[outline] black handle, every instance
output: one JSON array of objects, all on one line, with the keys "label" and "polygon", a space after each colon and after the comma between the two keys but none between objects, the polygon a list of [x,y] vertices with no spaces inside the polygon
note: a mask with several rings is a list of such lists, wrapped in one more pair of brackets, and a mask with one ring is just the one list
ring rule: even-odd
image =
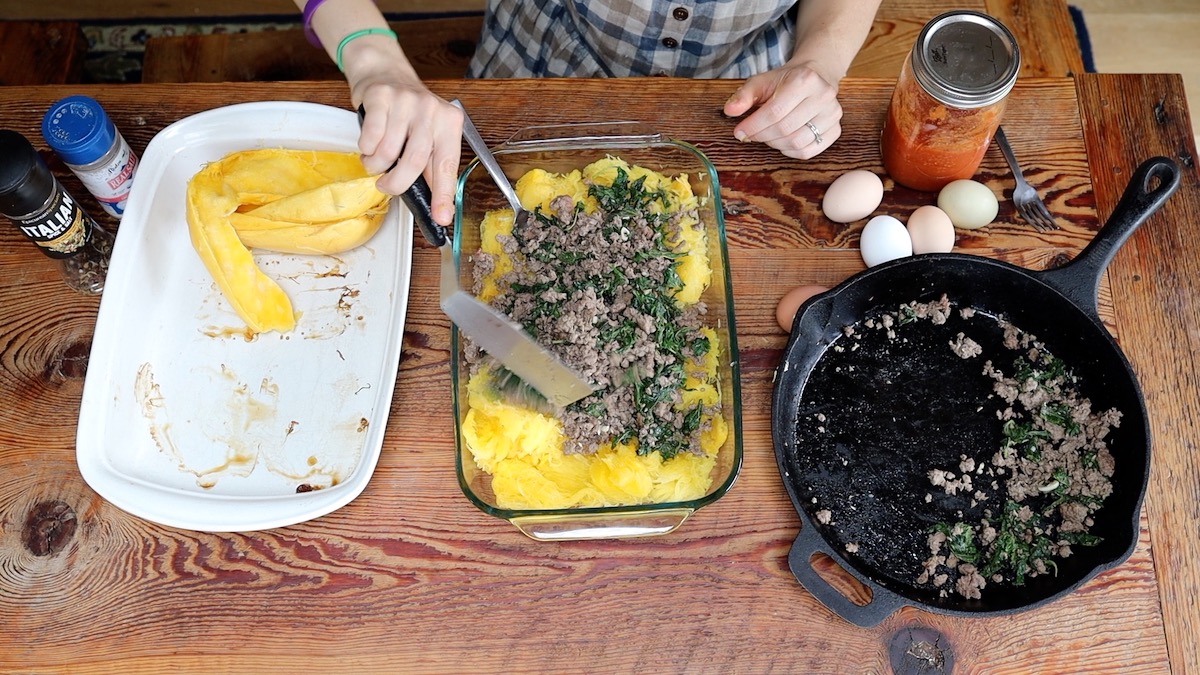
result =
[{"label": "black handle", "polygon": [[402,194],[401,198],[412,213],[417,226],[429,243],[436,247],[440,248],[448,242],[447,229],[433,220],[432,215],[430,187],[423,176],[418,176],[412,186]]},{"label": "black handle", "polygon": [[871,602],[861,606],[847,598],[816,571],[810,560],[813,554],[821,552],[836,560],[823,541],[816,529],[805,523],[789,552],[788,559],[789,567],[798,582],[827,608],[845,620],[858,626],[868,628],[880,623],[906,603],[902,597],[885,589],[879,584],[868,581],[854,575],[870,589],[872,594]]},{"label": "black handle", "polygon": [[1119,249],[1134,231],[1156,212],[1177,189],[1181,181],[1181,174],[1177,164],[1167,157],[1154,157],[1143,162],[1135,171],[1123,195],[1108,221],[1081,253],[1069,263],[1061,267],[1037,273],[1043,280],[1057,289],[1094,318],[1098,318],[1098,291],[1102,275]]},{"label": "black handle", "polygon": [[[448,237],[446,228],[434,221],[432,216],[431,195],[430,187],[424,177],[419,175],[414,182],[400,197],[412,214],[419,229],[428,242],[439,249],[447,243]],[[360,128],[365,116],[365,107],[360,104],[357,110]],[[394,168],[395,162],[388,170]]]}]

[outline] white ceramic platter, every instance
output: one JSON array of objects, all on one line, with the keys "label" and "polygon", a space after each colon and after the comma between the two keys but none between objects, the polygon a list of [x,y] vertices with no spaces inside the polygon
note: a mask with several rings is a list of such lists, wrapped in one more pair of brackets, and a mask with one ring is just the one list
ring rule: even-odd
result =
[{"label": "white ceramic platter", "polygon": [[257,264],[287,292],[298,314],[297,327],[288,334],[266,333],[251,337],[210,276],[191,244],[185,212],[186,184],[201,167],[234,151],[267,147],[356,151],[358,120],[352,111],[303,102],[262,102],[221,107],[180,120],[161,131],[146,148],[117,237],[99,313],[82,400],[77,437],[77,460],[84,479],[100,496],[129,513],[160,524],[198,531],[249,531],[285,526],[322,516],[349,503],[365,489],[379,459],[399,363],[411,267],[412,217],[395,199],[381,230],[366,245],[335,256],[307,256],[255,252]]}]

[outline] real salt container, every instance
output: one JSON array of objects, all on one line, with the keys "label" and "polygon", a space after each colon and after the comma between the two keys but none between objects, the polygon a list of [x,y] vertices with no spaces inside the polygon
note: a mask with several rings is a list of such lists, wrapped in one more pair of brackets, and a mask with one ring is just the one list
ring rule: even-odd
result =
[{"label": "real salt container", "polygon": [[137,157],[100,104],[90,97],[77,95],[61,99],[48,110],[43,119],[42,133],[46,142],[68,166],[107,213],[119,219],[123,216],[138,162]]}]

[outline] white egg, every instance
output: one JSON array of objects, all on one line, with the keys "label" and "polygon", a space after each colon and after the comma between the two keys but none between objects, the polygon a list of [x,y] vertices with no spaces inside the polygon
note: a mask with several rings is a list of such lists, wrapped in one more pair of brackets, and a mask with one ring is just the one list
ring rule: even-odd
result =
[{"label": "white egg", "polygon": [[884,191],[882,180],[870,171],[859,169],[844,173],[831,183],[822,200],[822,210],[830,220],[840,223],[848,223],[865,218],[873,212],[881,203]]},{"label": "white egg", "polygon": [[998,199],[988,186],[973,180],[963,179],[950,182],[939,192],[937,204],[950,218],[954,226],[963,229],[977,229],[992,223],[998,212]]},{"label": "white egg", "polygon": [[947,214],[938,207],[930,205],[924,205],[915,210],[910,216],[907,223],[907,227],[912,243],[913,254],[941,252],[951,252],[955,243],[955,235],[953,223]]},{"label": "white egg", "polygon": [[895,259],[912,255],[912,242],[907,229],[898,219],[889,215],[880,215],[874,217],[865,225],[860,238],[860,252],[865,263],[869,267]]}]

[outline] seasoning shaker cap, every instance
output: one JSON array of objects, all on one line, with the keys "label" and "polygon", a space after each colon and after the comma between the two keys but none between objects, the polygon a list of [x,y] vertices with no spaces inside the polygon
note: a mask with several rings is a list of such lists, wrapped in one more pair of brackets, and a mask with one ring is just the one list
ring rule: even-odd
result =
[{"label": "seasoning shaker cap", "polygon": [[83,166],[101,159],[111,148],[116,138],[115,126],[101,105],[94,99],[87,96],[77,95],[61,99],[50,108],[43,118],[42,133],[48,145],[68,164]]},{"label": "seasoning shaker cap", "polygon": [[44,207],[55,190],[55,178],[27,138],[18,132],[0,128],[0,213],[15,218],[23,217],[37,212]]},{"label": "seasoning shaker cap", "polygon": [[923,28],[914,45],[911,57],[914,76],[924,90],[943,104],[957,108],[968,109],[989,106],[1005,98],[1015,84],[1020,66],[1020,53],[1015,37],[1004,25],[986,14],[965,10],[956,10],[936,16]]}]

